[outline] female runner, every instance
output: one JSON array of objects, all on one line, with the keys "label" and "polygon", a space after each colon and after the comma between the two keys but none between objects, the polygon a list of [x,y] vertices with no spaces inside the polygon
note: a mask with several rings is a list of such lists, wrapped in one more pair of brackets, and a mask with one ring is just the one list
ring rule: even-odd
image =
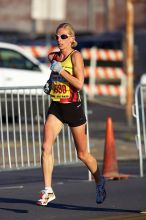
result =
[{"label": "female runner", "polygon": [[100,174],[97,162],[95,158],[88,152],[87,145],[86,123],[86,119],[83,108],[80,95],[80,91],[83,87],[84,81],[84,65],[82,56],[80,52],[74,49],[77,45],[75,38],[75,33],[74,29],[71,24],[67,23],[62,23],[57,27],[56,32],[56,38],[59,48],[59,52],[54,52],[49,54],[48,56],[51,63],[51,85],[49,89],[49,93],[52,101],[48,111],[47,118],[44,127],[44,134],[42,150],[42,165],[44,181],[44,189],[40,193],[40,198],[37,202],[38,205],[45,206],[51,201],[55,199],[55,194],[52,188],[52,176],[53,166],[52,147],[55,141],[57,136],[61,130],[64,123],[67,123],[71,130],[73,136],[78,158],[85,164],[92,174],[95,180],[96,186],[96,201],[98,205],[103,202],[106,196],[105,185],[105,178],[102,176]]}]

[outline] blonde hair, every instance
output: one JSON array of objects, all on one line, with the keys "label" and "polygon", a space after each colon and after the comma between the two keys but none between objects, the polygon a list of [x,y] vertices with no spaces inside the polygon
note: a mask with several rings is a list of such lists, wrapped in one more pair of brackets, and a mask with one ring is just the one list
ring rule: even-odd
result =
[{"label": "blonde hair", "polygon": [[72,43],[72,48],[76,47],[78,43],[77,42],[75,39],[75,31],[72,25],[68,23],[62,23],[57,27],[56,32],[61,28],[64,28],[68,30],[68,34],[72,36],[73,38],[74,36],[74,41]]}]

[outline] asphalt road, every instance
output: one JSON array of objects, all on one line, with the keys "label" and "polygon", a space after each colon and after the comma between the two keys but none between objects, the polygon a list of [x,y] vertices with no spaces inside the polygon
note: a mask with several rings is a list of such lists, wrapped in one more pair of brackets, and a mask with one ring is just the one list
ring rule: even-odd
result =
[{"label": "asphalt road", "polygon": [[[37,207],[36,202],[38,195],[43,186],[41,169],[34,169],[0,172],[0,220],[44,220],[52,219],[57,220],[96,220],[96,219],[100,220],[129,219],[133,220],[146,219],[146,166],[144,161],[144,169],[145,178],[139,178],[139,160],[129,160],[132,151],[127,151],[130,145],[135,148],[135,142],[134,138],[136,130],[135,126],[129,129],[126,123],[125,110],[120,105],[115,107],[111,106],[106,102],[102,105],[96,104],[91,102],[88,107],[92,114],[89,114],[89,119],[90,137],[91,143],[93,139],[103,140],[105,135],[105,125],[107,117],[112,117],[115,130],[115,140],[120,139],[126,150],[126,156],[128,152],[128,159],[119,162],[119,172],[123,174],[129,174],[129,178],[124,180],[111,181],[107,181],[106,187],[107,191],[107,198],[103,204],[97,206],[95,202],[95,185],[93,181],[87,181],[88,173],[85,167],[81,165],[65,166],[61,166],[55,167],[53,177],[53,186],[56,196],[56,200],[52,201],[47,207]],[[127,133],[130,134],[127,140]],[[144,210],[144,213],[139,213]],[[116,142],[118,149],[118,142]]]},{"label": "asphalt road", "polygon": [[142,178],[138,177],[138,161],[124,161],[119,163],[120,172],[130,175],[128,179],[107,181],[106,186],[107,194],[107,198],[103,204],[97,206],[95,202],[95,186],[94,181],[87,181],[88,175],[86,168],[81,164],[70,166],[61,166],[55,167],[53,175],[53,187],[57,198],[46,207],[40,207],[36,205],[36,201],[38,198],[38,193],[42,188],[42,176],[41,169],[24,170],[1,172],[0,174],[1,178],[0,185],[0,220],[46,220],[50,219],[59,220],[93,220],[126,219],[146,219],[146,214],[141,214],[140,211],[146,211],[146,177]]}]

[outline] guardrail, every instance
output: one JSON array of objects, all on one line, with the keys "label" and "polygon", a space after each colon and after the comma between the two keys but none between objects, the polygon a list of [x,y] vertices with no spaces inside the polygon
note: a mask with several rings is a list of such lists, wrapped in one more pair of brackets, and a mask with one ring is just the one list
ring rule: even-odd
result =
[{"label": "guardrail", "polygon": [[[35,167],[37,167],[41,165],[42,132],[45,119],[46,112],[50,103],[50,97],[45,94],[41,86],[37,87],[12,87],[10,88],[0,87],[0,170],[13,169]],[[77,156],[72,138],[69,127],[66,124],[58,136],[53,148],[54,165],[73,163],[79,162]],[[85,112],[87,117],[87,102],[85,93],[83,91],[83,97]],[[87,129],[88,141],[88,149],[90,152],[89,145],[89,133]]]},{"label": "guardrail", "polygon": [[140,176],[142,177],[144,176],[143,159],[146,158],[146,119],[145,115],[146,109],[146,85],[144,85],[140,83],[141,84],[138,84],[135,90],[135,102],[133,106],[133,116],[134,116],[136,120],[137,132],[136,139],[136,143],[139,154],[139,160],[140,172]]}]

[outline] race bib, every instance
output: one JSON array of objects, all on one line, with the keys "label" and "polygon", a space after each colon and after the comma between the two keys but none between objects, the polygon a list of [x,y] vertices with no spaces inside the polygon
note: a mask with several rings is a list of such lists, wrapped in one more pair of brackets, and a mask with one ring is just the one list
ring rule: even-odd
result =
[{"label": "race bib", "polygon": [[67,82],[54,82],[52,83],[52,87],[50,93],[50,94],[53,100],[57,99],[68,98],[70,97],[70,92],[69,83]]}]

